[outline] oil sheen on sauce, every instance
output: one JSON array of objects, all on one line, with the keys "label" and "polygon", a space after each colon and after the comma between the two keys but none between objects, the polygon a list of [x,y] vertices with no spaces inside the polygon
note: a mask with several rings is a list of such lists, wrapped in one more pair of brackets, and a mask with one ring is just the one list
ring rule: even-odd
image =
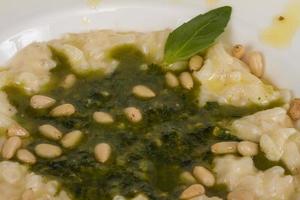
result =
[{"label": "oil sheen on sauce", "polygon": [[275,18],[271,25],[271,26],[264,30],[261,36],[262,41],[272,47],[278,48],[282,48],[286,47],[290,45],[292,41],[294,36],[299,29],[300,27],[300,0],[291,0],[284,11],[279,15]]}]

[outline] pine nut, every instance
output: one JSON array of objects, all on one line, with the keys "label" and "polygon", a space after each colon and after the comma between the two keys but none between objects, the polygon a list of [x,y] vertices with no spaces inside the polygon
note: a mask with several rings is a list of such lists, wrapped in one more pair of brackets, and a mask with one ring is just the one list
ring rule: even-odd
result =
[{"label": "pine nut", "polygon": [[181,193],[180,198],[181,199],[190,199],[204,194],[205,192],[205,188],[200,184],[194,184],[190,186]]},{"label": "pine nut", "polygon": [[63,81],[61,85],[64,89],[68,89],[72,87],[76,82],[76,76],[73,74],[68,74]]},{"label": "pine nut", "polygon": [[288,113],[289,116],[295,121],[299,120],[300,118],[300,98],[296,98],[292,100],[290,106]]},{"label": "pine nut", "polygon": [[255,143],[247,141],[243,141],[238,143],[237,149],[240,154],[244,156],[254,156],[258,154],[258,145]]},{"label": "pine nut", "polygon": [[172,73],[171,72],[167,72],[165,75],[165,80],[168,87],[172,88],[177,87],[179,86],[179,82],[177,77]]},{"label": "pine nut", "polygon": [[14,124],[10,126],[7,131],[7,136],[10,137],[14,136],[18,136],[22,138],[28,137],[30,135],[28,131],[24,128],[18,124]]},{"label": "pine nut", "polygon": [[45,96],[41,95],[35,95],[31,97],[30,102],[31,107],[35,109],[45,109],[50,107],[56,103],[56,100],[50,97]]},{"label": "pine nut", "polygon": [[29,164],[35,164],[36,162],[36,157],[29,151],[25,149],[21,149],[17,151],[17,157],[21,162]]},{"label": "pine nut", "polygon": [[201,56],[197,55],[195,56],[193,56],[189,61],[189,69],[192,71],[199,71],[203,65],[203,58]]},{"label": "pine nut", "polygon": [[241,190],[237,191],[233,191],[228,194],[227,199],[228,200],[254,200],[256,199],[253,193],[250,192],[245,190]]},{"label": "pine nut", "polygon": [[156,96],[156,95],[151,89],[146,86],[142,85],[136,85],[138,86],[134,86],[132,90],[132,92],[136,97],[145,98],[152,98]]},{"label": "pine nut", "polygon": [[74,148],[81,140],[83,136],[83,133],[81,131],[77,130],[76,130],[74,131],[73,131],[69,133],[68,133],[62,138],[61,143],[64,148]]},{"label": "pine nut", "polygon": [[34,193],[32,189],[27,189],[22,195],[22,199],[20,200],[33,200],[34,198]]},{"label": "pine nut", "polygon": [[201,183],[205,186],[210,187],[214,185],[215,183],[215,178],[213,174],[207,169],[201,166],[196,166],[195,168],[194,166],[193,173],[194,177]]},{"label": "pine nut", "polygon": [[263,76],[264,70],[264,64],[262,54],[260,52],[252,51],[254,52],[250,52],[247,56],[247,60],[251,73],[260,78]]},{"label": "pine nut", "polygon": [[110,124],[114,122],[114,120],[112,116],[108,113],[104,112],[96,112],[93,114],[93,118],[97,123],[104,124]]},{"label": "pine nut", "polygon": [[49,144],[38,144],[35,148],[35,153],[39,156],[43,158],[52,159],[52,158],[56,158],[60,156],[61,156],[62,152],[61,148],[55,145]]},{"label": "pine nut", "polygon": [[223,154],[232,153],[236,153],[237,149],[238,142],[221,142],[217,143],[211,146],[211,151],[216,154]]},{"label": "pine nut", "polygon": [[186,72],[182,72],[179,77],[180,82],[183,88],[187,89],[189,90],[193,88],[194,84],[193,79],[190,73]]},{"label": "pine nut", "polygon": [[17,150],[21,147],[22,143],[21,139],[19,137],[15,136],[8,138],[4,144],[3,146],[2,153],[2,157],[5,159],[11,159],[15,154]]},{"label": "pine nut", "polygon": [[99,143],[101,144],[97,144],[94,150],[96,160],[99,162],[104,163],[108,160],[111,154],[111,148],[109,144],[105,143]]},{"label": "pine nut", "polygon": [[235,58],[241,59],[245,54],[245,47],[243,45],[239,44],[238,44],[234,46],[233,45],[232,52],[233,57],[237,57]]},{"label": "pine nut", "polygon": [[180,175],[180,179],[183,183],[187,184],[191,185],[189,184],[193,184],[197,182],[196,180],[190,172],[184,171],[186,172],[181,173]]},{"label": "pine nut", "polygon": [[39,128],[38,129],[41,134],[45,137],[52,140],[56,141],[62,138],[62,134],[58,129],[53,126],[49,124],[44,124],[46,125],[39,126]]},{"label": "pine nut", "polygon": [[129,108],[125,108],[124,111],[125,114],[128,119],[129,120],[134,123],[140,122],[142,119],[142,115],[139,109],[138,109],[134,107],[127,107]]},{"label": "pine nut", "polygon": [[55,117],[59,117],[70,116],[75,113],[75,107],[71,104],[63,104],[61,105],[60,105],[54,108],[50,113],[51,116]]}]

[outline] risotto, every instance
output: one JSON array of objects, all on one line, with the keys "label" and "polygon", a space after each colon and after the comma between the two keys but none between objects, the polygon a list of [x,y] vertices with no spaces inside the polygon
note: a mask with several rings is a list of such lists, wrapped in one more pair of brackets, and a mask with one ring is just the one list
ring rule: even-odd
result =
[{"label": "risotto", "polygon": [[51,41],[31,44],[18,52],[0,73],[0,200],[172,200],[176,199],[189,200],[296,200],[300,199],[300,133],[296,126],[300,118],[300,100],[292,98],[292,92],[272,85],[264,79],[264,65],[262,53],[258,51],[249,51],[245,46],[225,44],[217,38],[224,30],[229,20],[231,11],[231,7],[222,7],[200,15],[176,29],[144,33],[134,32],[118,32],[110,30],[100,30],[84,33],[69,34]]}]

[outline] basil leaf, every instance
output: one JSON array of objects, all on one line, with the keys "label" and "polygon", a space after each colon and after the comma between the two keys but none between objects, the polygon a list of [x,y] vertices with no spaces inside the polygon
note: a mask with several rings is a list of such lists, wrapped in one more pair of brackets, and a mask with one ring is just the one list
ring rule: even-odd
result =
[{"label": "basil leaf", "polygon": [[187,59],[196,54],[203,51],[213,44],[215,40],[224,30],[230,18],[232,9],[230,6],[225,6],[210,11],[204,14],[199,15],[188,22],[183,24],[172,32],[169,36],[166,43],[165,48],[165,53],[164,62],[168,64]]}]

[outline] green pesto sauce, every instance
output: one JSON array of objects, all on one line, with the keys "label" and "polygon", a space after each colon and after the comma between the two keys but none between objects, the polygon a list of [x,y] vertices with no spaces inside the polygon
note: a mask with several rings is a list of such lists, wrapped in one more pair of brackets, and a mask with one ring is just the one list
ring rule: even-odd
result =
[{"label": "green pesto sauce", "polygon": [[[53,125],[65,133],[77,129],[82,131],[85,135],[79,146],[72,150],[64,150],[63,156],[52,160],[48,160],[39,158],[37,164],[32,166],[32,170],[37,173],[60,181],[65,189],[77,200],[109,200],[117,194],[129,197],[142,193],[154,200],[176,200],[186,186],[179,178],[181,172],[188,170],[199,164],[211,169],[213,154],[209,151],[211,144],[220,141],[237,139],[227,135],[223,128],[216,128],[221,134],[213,134],[219,121],[243,116],[264,109],[259,107],[239,108],[228,106],[220,106],[216,103],[210,103],[202,109],[197,106],[197,94],[199,90],[198,83],[191,92],[182,88],[170,89],[165,84],[164,73],[158,65],[147,64],[148,70],[141,69],[141,64],[146,64],[143,55],[137,50],[130,46],[123,46],[113,50],[111,56],[121,62],[118,67],[112,75],[104,77],[99,73],[79,77],[75,85],[70,89],[66,90],[59,86],[65,75],[71,72],[67,62],[60,55],[55,56],[60,65],[52,71],[52,82],[40,93],[57,99],[57,105],[64,103],[72,103],[78,111],[70,117],[62,118],[54,118],[48,115],[49,110],[36,111],[29,106],[30,97],[17,88],[11,87],[6,88],[10,101],[18,110],[16,120],[31,132],[32,137],[27,148],[33,150],[36,144],[44,142],[60,145],[59,143],[47,140],[38,133],[37,127],[45,123]],[[99,163],[95,160],[93,151],[96,144],[102,142],[109,143],[112,147],[112,155],[107,163],[103,164]],[[133,86],[143,84],[154,90],[157,96],[149,100],[144,100],[134,97],[131,92]],[[136,106],[142,111],[143,117],[142,123],[134,124],[130,123],[124,116],[123,109],[129,106]],[[100,125],[93,121],[92,114],[96,111],[103,111],[111,113],[116,121],[110,125]],[[213,195],[226,196],[226,188],[220,185],[207,189],[207,195]]]}]

